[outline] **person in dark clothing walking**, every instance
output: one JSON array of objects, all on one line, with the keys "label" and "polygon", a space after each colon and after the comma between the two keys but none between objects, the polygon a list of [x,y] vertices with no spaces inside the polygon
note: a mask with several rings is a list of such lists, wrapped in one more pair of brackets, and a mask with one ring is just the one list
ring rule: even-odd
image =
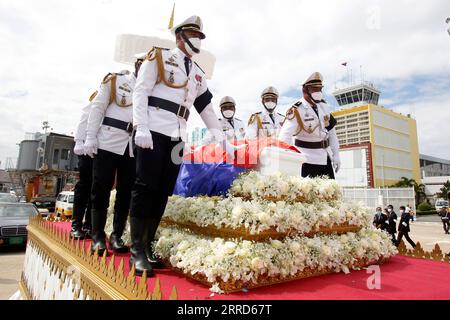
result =
[{"label": "person in dark clothing walking", "polygon": [[379,226],[379,222],[381,218],[382,212],[382,211],[381,207],[377,207],[376,212],[375,216],[374,214],[373,224],[377,229]]},{"label": "person in dark clothing walking", "polygon": [[450,220],[450,212],[448,208],[441,208],[439,212],[445,233],[445,234],[449,234]]},{"label": "person in dark clothing walking", "polygon": [[[388,213],[388,233],[391,235],[393,244],[396,244],[397,222],[397,216],[394,210],[392,205],[389,205],[388,208],[390,208],[386,210]],[[391,210],[389,213],[389,209]]]},{"label": "person in dark clothing walking", "polygon": [[398,229],[399,233],[398,234],[397,244],[396,244],[398,247],[404,235],[405,238],[410,244],[414,249],[416,245],[414,242],[409,236],[410,228],[409,224],[411,218],[410,213],[407,213],[404,206],[401,206],[400,209],[401,218],[400,223]]}]

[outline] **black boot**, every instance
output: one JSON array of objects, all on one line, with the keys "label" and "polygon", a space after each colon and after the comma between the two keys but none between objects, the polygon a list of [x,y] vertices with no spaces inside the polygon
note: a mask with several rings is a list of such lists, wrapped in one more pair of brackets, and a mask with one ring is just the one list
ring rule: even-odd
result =
[{"label": "black boot", "polygon": [[72,218],[72,222],[70,234],[70,237],[76,239],[81,240],[85,239],[85,234],[82,229],[82,222],[84,213],[80,207],[80,206],[75,203]]},{"label": "black boot", "polygon": [[152,246],[157,229],[159,225],[159,220],[151,219],[147,219],[146,224],[148,225],[148,229],[146,230],[145,237],[145,252],[147,256],[148,260],[153,268],[156,269],[163,269],[164,265],[160,259],[154,254]]},{"label": "black boot", "polygon": [[91,209],[90,200],[89,200],[87,208],[86,213],[84,216],[84,221],[83,225],[82,230],[85,234],[85,239],[92,239],[92,234]]},{"label": "black boot", "polygon": [[85,239],[92,239],[92,226],[85,223],[82,228],[82,232],[83,231],[85,235]]},{"label": "black boot", "polygon": [[98,248],[98,253],[101,257],[104,253],[106,249],[107,252],[106,240],[106,236],[104,230],[106,222],[107,210],[101,210],[91,209],[92,217],[92,250],[93,254]]},{"label": "black boot", "polygon": [[153,276],[152,266],[147,259],[144,249],[144,238],[147,227],[145,219],[134,217],[130,217],[131,241],[132,241],[131,250],[131,255],[129,263],[131,269],[134,264],[135,268],[135,274],[138,276],[142,276],[143,272],[147,270],[147,276],[149,277]]},{"label": "black boot", "polygon": [[111,250],[116,253],[128,253],[130,249],[126,246],[121,238],[123,234],[128,216],[128,211],[122,212],[116,211],[114,214],[113,227],[113,231],[110,236],[109,242]]},{"label": "black boot", "polygon": [[78,225],[78,223],[73,220],[72,223],[72,225],[70,233],[70,237],[71,239],[73,238],[77,240],[81,240],[85,239],[85,233],[82,229],[80,225]]}]

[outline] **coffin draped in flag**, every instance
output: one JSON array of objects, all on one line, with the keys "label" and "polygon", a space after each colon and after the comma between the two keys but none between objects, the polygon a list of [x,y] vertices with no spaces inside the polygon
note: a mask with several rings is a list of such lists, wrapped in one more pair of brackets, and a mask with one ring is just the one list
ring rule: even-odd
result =
[{"label": "coffin draped in flag", "polygon": [[[247,170],[252,170],[259,169],[261,165],[261,154],[267,154],[268,150],[275,151],[285,150],[289,154],[299,155],[299,151],[294,147],[284,142],[270,138],[255,140],[244,140],[235,142],[234,145],[246,145],[237,151],[234,162],[221,145],[217,144],[210,144],[190,149],[186,153],[183,160],[175,187],[174,194],[186,197],[192,197],[201,195],[210,196],[225,195],[228,191],[233,180],[241,173]],[[301,162],[298,162],[298,175],[300,172]]]}]

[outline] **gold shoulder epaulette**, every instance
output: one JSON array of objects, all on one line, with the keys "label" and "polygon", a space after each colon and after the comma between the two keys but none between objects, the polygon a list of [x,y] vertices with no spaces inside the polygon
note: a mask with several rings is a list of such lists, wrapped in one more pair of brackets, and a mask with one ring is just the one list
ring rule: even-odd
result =
[{"label": "gold shoulder epaulette", "polygon": [[112,80],[112,79],[116,77],[116,74],[114,73],[108,73],[103,79],[102,84],[105,84]]},{"label": "gold shoulder epaulette", "polygon": [[158,47],[153,47],[147,54],[146,56],[146,60],[152,61],[156,59],[157,53],[160,53],[161,51],[166,49]]},{"label": "gold shoulder epaulette", "polygon": [[261,114],[261,112],[257,112],[257,113],[252,114],[249,120],[248,125],[251,125],[256,119],[259,114]]},{"label": "gold shoulder epaulette", "polygon": [[297,108],[294,106],[293,106],[287,110],[286,114],[286,118],[290,120],[291,120],[295,117],[294,110],[295,109]]},{"label": "gold shoulder epaulette", "polygon": [[98,91],[94,91],[96,92],[93,92],[89,98],[89,101],[92,102],[97,95],[98,93]]},{"label": "gold shoulder epaulette", "polygon": [[158,49],[157,47],[153,47],[147,54],[145,57],[145,59],[151,61],[155,60],[156,56],[156,52]]},{"label": "gold shoulder epaulette", "polygon": [[256,115],[254,114],[253,113],[249,119],[248,124],[249,125],[253,124],[254,120],[255,122]]}]

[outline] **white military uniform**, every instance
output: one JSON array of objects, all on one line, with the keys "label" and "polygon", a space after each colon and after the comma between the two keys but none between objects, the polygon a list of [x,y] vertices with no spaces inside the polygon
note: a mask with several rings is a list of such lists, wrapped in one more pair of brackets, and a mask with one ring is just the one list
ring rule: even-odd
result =
[{"label": "white military uniform", "polygon": [[325,148],[310,149],[302,147],[300,148],[307,158],[307,163],[319,165],[327,165],[327,155],[333,161],[334,155],[339,154],[339,145],[335,129],[334,127],[329,130],[331,116],[329,108],[325,102],[317,103],[318,116],[310,104],[303,98],[294,104],[294,106],[289,110],[284,124],[281,130],[278,139],[284,141],[292,145],[296,144],[295,140],[310,142],[321,142],[329,139],[329,146]]},{"label": "white military uniform", "polygon": [[255,139],[260,136],[267,137],[276,137],[283,124],[285,117],[281,114],[276,112],[272,112],[273,120],[268,111],[265,108],[263,111],[251,115],[246,131],[245,138],[248,139]]},{"label": "white military uniform", "polygon": [[235,139],[239,140],[244,138],[245,134],[245,125],[243,121],[237,118],[232,117],[234,118],[229,119],[223,118],[219,118],[219,123],[220,121],[224,134],[226,135],[227,139]]},{"label": "white military uniform", "polygon": [[[184,141],[187,141],[186,123],[185,119],[171,112],[158,107],[157,105],[148,105],[149,96],[169,101],[186,108],[190,111],[196,101],[202,107],[196,108],[209,130],[221,131],[221,127],[210,102],[212,96],[208,89],[205,74],[196,63],[190,62],[190,71],[188,76],[185,67],[185,55],[178,47],[171,50],[161,49],[165,80],[174,86],[182,86],[186,84],[184,88],[175,88],[167,86],[163,81],[158,82],[158,70],[157,59],[150,60],[148,59],[142,64],[137,81],[133,98],[134,109],[133,122],[134,126],[144,125],[151,131],[157,132],[173,138],[180,138]],[[207,106],[203,105],[206,100]],[[150,56],[155,53],[149,53]]]},{"label": "white military uniform", "polygon": [[97,95],[92,102],[92,105],[87,127],[87,138],[98,138],[98,148],[104,150],[123,156],[129,145],[129,155],[133,158],[133,153],[131,145],[132,140],[130,132],[104,123],[105,118],[112,118],[129,124],[132,129],[133,112],[132,103],[132,97],[136,79],[135,74],[127,71],[116,74],[115,81],[110,77],[106,77],[101,85]]}]

